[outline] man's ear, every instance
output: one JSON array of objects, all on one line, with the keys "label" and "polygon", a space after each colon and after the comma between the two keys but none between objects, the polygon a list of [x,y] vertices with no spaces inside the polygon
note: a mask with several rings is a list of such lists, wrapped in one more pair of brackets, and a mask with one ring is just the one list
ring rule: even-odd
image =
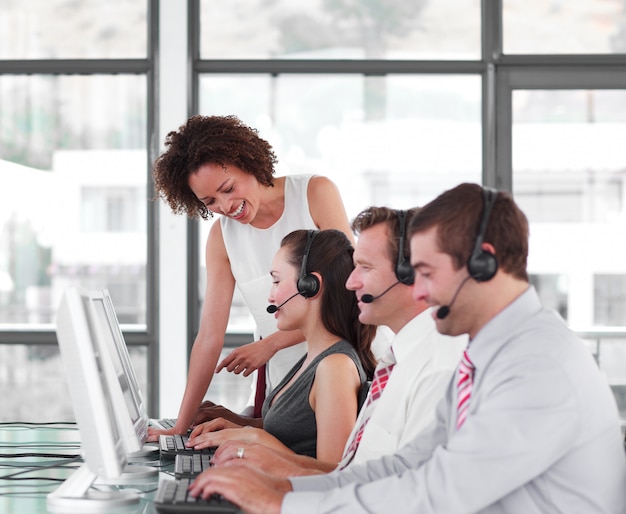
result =
[{"label": "man's ear", "polygon": [[495,247],[490,243],[484,242],[483,242],[481,246],[481,249],[494,255],[496,255]]}]

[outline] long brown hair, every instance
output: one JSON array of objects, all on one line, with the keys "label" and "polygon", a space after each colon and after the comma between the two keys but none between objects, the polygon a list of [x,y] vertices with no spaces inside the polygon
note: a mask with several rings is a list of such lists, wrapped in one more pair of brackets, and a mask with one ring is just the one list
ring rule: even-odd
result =
[{"label": "long brown hair", "polygon": [[[353,260],[354,248],[345,234],[337,229],[328,229],[317,232],[311,243],[307,259],[306,273],[317,272],[323,277],[324,284],[321,301],[321,321],[327,330],[352,344],[358,354],[368,378],[372,377],[376,362],[370,346],[376,332],[376,327],[372,325],[364,325],[359,320],[359,311],[356,296],[353,292],[346,289],[345,284],[354,267]],[[281,247],[287,247],[289,251],[289,262],[300,271],[306,246],[309,230],[296,230],[285,236],[281,242]]]}]

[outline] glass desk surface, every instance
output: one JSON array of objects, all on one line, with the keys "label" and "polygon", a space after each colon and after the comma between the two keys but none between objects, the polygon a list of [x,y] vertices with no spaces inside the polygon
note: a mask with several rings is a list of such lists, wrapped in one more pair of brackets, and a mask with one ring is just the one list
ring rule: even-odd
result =
[{"label": "glass desk surface", "polygon": [[[80,436],[76,424],[67,423],[34,424],[26,423],[0,423],[0,514],[33,514],[48,513],[47,496],[83,464],[80,454]],[[101,485],[97,481],[94,485],[98,490],[111,491],[130,489],[139,495],[139,503],[115,509],[115,512],[152,514],[157,512],[152,502],[160,480],[173,480],[173,461],[160,461],[158,450],[152,455],[136,458],[130,465],[138,465],[156,467],[159,471],[158,475],[151,479],[144,479],[141,483],[124,486]],[[80,510],[71,509],[76,513]]]}]

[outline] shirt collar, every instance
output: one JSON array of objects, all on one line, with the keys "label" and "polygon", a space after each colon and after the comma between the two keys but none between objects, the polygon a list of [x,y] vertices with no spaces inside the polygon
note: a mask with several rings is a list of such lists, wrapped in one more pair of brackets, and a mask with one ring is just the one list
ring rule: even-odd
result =
[{"label": "shirt collar", "polygon": [[530,286],[510,304],[494,317],[479,331],[474,339],[468,345],[468,354],[470,359],[476,368],[480,368],[481,364],[486,363],[495,352],[505,344],[508,334],[511,334],[511,328],[519,324],[520,321],[536,313],[542,309],[542,306],[534,286]]},{"label": "shirt collar", "polygon": [[403,360],[408,354],[413,352],[417,346],[424,345],[424,341],[428,338],[431,333],[436,330],[436,326],[432,316],[431,309],[427,309],[416,316],[401,328],[399,332],[394,337],[391,345],[397,362]]}]

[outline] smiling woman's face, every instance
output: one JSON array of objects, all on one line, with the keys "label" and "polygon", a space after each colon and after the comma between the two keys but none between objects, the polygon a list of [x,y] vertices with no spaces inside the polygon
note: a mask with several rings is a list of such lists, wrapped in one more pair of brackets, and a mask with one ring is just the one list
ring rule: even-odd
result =
[{"label": "smiling woman's face", "polygon": [[189,186],[198,199],[212,212],[229,217],[241,223],[248,224],[253,221],[259,209],[260,198],[259,191],[261,186],[254,176],[243,171],[238,167],[230,165],[223,166],[217,163],[209,163],[202,166],[194,173],[189,176],[188,182]]}]

